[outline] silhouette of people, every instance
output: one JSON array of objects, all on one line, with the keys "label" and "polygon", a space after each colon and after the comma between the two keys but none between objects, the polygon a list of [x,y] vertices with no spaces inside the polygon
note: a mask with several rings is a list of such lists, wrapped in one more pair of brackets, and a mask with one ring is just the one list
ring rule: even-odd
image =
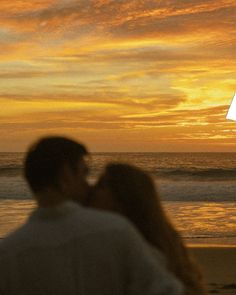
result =
[{"label": "silhouette of people", "polygon": [[173,273],[182,281],[186,288],[186,294],[196,294],[194,295],[206,294],[204,285],[202,281],[202,277],[198,267],[188,252],[180,236],[167,217],[162,206],[153,181],[151,177],[142,170],[131,165],[115,163],[107,166],[103,174],[95,186],[93,194],[90,200],[90,206],[98,208],[117,212],[127,217],[136,227],[153,248],[160,250],[165,254],[166,264],[169,270]]},{"label": "silhouette of people", "polygon": [[183,294],[183,286],[171,273],[167,271],[159,260],[155,259],[148,245],[131,224],[123,218],[111,213],[85,208],[71,200],[75,199],[84,201],[88,187],[86,180],[87,167],[85,159],[88,152],[85,146],[67,138],[61,137],[47,137],[41,139],[32,145],[26,155],[24,166],[24,175],[31,189],[37,204],[36,208],[25,223],[3,240],[0,244],[0,294],[36,295],[73,294],[92,295],[131,294],[139,295],[169,294]]}]

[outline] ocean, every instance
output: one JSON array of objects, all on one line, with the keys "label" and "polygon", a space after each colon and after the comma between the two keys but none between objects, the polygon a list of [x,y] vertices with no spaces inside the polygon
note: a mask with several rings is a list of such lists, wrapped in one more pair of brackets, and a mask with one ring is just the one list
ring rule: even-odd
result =
[{"label": "ocean", "polygon": [[[127,162],[140,167],[150,173],[154,179],[164,206],[171,220],[180,232],[188,244],[236,245],[236,153],[93,153],[90,158],[90,170],[89,181],[94,182],[101,173],[106,163],[111,162]],[[35,204],[22,176],[22,165],[24,153],[0,153],[0,237],[3,237],[24,222],[30,212],[35,206]]]}]

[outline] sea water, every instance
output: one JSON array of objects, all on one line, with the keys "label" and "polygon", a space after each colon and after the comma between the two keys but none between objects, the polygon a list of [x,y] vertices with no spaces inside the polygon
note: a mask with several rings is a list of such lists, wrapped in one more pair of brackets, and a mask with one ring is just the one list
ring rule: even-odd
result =
[{"label": "sea water", "polygon": [[[90,170],[89,181],[94,183],[101,173],[106,163],[113,162],[124,162],[136,165],[150,173],[153,177],[164,206],[170,218],[187,242],[192,243],[222,244],[231,245],[236,244],[236,153],[93,153],[90,158]],[[0,153],[0,237],[4,237],[8,233],[24,222],[27,217],[35,206],[30,192],[22,176],[22,166],[24,155],[23,153]]]}]

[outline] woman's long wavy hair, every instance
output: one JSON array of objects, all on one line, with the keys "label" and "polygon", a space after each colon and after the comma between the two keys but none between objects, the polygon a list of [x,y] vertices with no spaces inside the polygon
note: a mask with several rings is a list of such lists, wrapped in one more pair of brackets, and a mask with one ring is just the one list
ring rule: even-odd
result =
[{"label": "woman's long wavy hair", "polygon": [[118,205],[118,211],[125,216],[134,224],[149,243],[163,252],[167,259],[167,266],[184,284],[186,288],[186,294],[206,294],[200,270],[189,253],[180,236],[166,215],[163,208],[153,180],[147,173],[137,167],[126,164],[113,163],[108,165],[105,170],[104,179],[105,184],[109,189]]}]

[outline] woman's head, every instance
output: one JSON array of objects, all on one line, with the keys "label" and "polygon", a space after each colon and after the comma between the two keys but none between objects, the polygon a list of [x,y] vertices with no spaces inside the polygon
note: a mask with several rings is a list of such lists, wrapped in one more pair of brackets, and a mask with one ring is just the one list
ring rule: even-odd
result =
[{"label": "woman's head", "polygon": [[106,168],[95,187],[93,197],[91,201],[92,206],[102,209],[114,211],[126,216],[137,228],[143,236],[149,243],[163,252],[166,256],[169,269],[180,279],[184,282],[187,291],[186,294],[204,294],[201,279],[201,275],[197,267],[191,260],[180,236],[170,222],[165,213],[156,190],[155,184],[151,177],[147,173],[140,169],[131,165],[125,164],[109,164]]},{"label": "woman's head", "polygon": [[144,171],[132,165],[115,163],[116,164],[108,164],[105,169],[104,173],[99,180],[95,188],[92,204],[95,207],[102,209],[115,211],[124,215],[134,223],[146,238],[149,242],[153,234],[153,229],[155,228],[154,221],[158,219],[158,223],[162,224],[165,218],[159,198],[152,178]]},{"label": "woman's head", "polygon": [[[188,292],[185,294],[204,294],[202,284],[200,281],[200,274],[197,268],[192,262],[180,236],[169,221],[162,207],[153,179],[147,173],[140,169],[131,165],[125,164],[110,164],[106,166],[105,171],[99,180],[95,187],[93,196],[91,200],[91,205],[98,208],[108,210],[115,211],[127,217],[137,228],[143,236],[149,243],[163,252],[166,256],[169,269],[173,272],[185,283]],[[197,291],[192,293],[196,289]]]}]

